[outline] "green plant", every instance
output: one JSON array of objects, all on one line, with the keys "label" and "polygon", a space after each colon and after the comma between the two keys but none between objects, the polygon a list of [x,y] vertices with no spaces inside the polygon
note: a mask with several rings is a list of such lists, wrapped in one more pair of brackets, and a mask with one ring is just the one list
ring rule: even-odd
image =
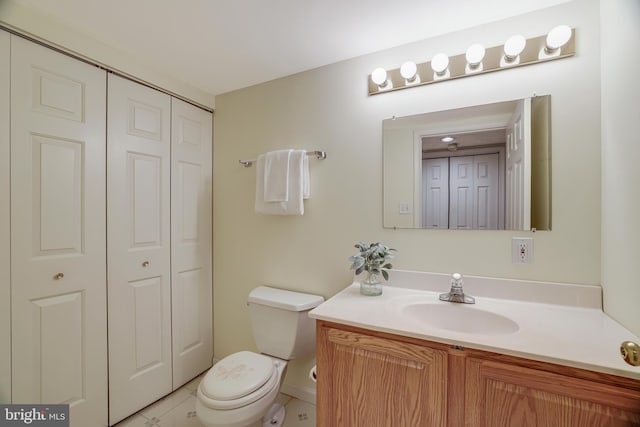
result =
[{"label": "green plant", "polygon": [[396,250],[380,243],[365,243],[361,242],[355,245],[359,252],[349,257],[351,264],[351,269],[355,270],[356,275],[366,271],[372,274],[381,274],[386,281],[389,277],[388,270],[392,268],[392,264],[387,261],[392,259]]}]

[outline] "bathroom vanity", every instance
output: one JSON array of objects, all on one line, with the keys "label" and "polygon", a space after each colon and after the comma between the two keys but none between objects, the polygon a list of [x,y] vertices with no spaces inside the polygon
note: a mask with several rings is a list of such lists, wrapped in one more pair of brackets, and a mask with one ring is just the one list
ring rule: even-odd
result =
[{"label": "bathroom vanity", "polygon": [[[438,291],[447,291],[447,276],[395,271],[392,278],[401,276],[397,282],[410,287],[385,286],[382,297],[359,296],[357,283],[348,287],[310,313],[317,321],[317,421],[321,426],[554,426],[619,426],[640,425],[640,368],[626,365],[619,354],[619,346],[623,339],[638,339],[597,308],[599,288],[581,286],[476,278],[466,278],[465,291],[476,297],[477,303],[469,306],[438,301]],[[546,300],[550,285],[555,288],[553,304]],[[492,293],[522,299],[502,299],[485,296]],[[431,311],[438,317],[420,316]]]}]

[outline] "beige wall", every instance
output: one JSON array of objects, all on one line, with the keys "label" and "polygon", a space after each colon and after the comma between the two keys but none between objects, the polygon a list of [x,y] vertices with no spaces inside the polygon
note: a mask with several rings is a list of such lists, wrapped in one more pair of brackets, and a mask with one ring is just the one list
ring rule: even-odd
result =
[{"label": "beige wall", "polygon": [[640,108],[637,103],[640,98],[640,85],[637,72],[640,68],[640,27],[640,3],[636,0],[623,0],[609,1],[601,0],[602,46],[602,283],[604,290],[604,308],[607,313],[640,336],[640,320],[638,316],[640,300],[640,282],[637,268],[640,258],[640,178],[638,164],[640,157],[640,145],[638,139],[637,125],[640,121]]},{"label": "beige wall", "polygon": [[[411,228],[415,226],[415,215],[418,211],[414,192],[416,171],[415,158],[415,144],[413,131],[409,129],[389,129],[383,131],[383,138],[385,142],[383,146],[383,155],[385,159],[383,170],[384,182],[383,192],[385,196],[384,211],[384,224],[388,227]],[[400,214],[399,207],[400,203],[407,203],[410,214]]]},{"label": "beige wall", "polygon": [[[578,283],[597,286],[600,282],[600,90],[599,9],[598,0],[580,0],[549,9],[361,57],[216,97],[214,144],[214,347],[217,358],[244,348],[254,348],[245,299],[251,288],[263,284],[331,296],[351,282],[347,259],[357,241],[382,241],[399,250],[394,267],[426,271]],[[382,228],[382,119],[525,97],[535,93],[552,95],[553,231],[530,233],[502,231],[397,230]],[[578,54],[573,58],[368,97],[366,76],[376,67],[394,68],[407,59],[426,61],[440,50],[459,55],[474,41],[496,46],[518,31],[527,37],[540,35],[561,22],[576,28]],[[305,204],[305,215],[300,217],[261,216],[254,212],[255,168],[246,169],[238,164],[238,158],[253,158],[261,152],[284,148],[323,149],[329,153],[325,161],[311,160],[311,198]],[[534,262],[530,265],[511,264],[511,237],[524,235],[534,237]],[[302,386],[310,385],[299,366],[310,363],[293,363],[287,382]]]},{"label": "beige wall", "polygon": [[170,77],[155,67],[145,64],[144,60],[114,49],[85,34],[77,32],[48,17],[34,11],[20,4],[18,0],[0,0],[0,24],[24,34],[32,36],[37,39],[46,40],[49,44],[53,44],[107,66],[172,92],[209,108],[214,108],[214,97],[210,94],[178,79]]},{"label": "beige wall", "polygon": [[[3,60],[0,64],[0,207],[0,344],[0,394],[0,404],[11,402],[11,329],[10,244],[10,206],[8,202],[10,197],[10,72],[9,61]],[[10,37],[8,33],[0,30],[0,58],[4,58],[10,51]]]}]

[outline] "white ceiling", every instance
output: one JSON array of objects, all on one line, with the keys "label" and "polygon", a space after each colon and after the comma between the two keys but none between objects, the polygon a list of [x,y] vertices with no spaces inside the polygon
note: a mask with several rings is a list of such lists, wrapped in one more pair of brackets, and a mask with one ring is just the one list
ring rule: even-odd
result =
[{"label": "white ceiling", "polygon": [[562,3],[568,0],[255,0],[18,0],[19,3],[92,37],[111,47],[137,57],[147,66],[164,71],[167,75],[215,95],[358,56]]}]

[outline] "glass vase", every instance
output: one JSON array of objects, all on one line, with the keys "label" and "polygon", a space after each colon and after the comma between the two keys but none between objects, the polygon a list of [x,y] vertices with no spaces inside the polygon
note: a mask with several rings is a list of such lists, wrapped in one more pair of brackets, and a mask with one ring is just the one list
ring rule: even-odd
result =
[{"label": "glass vase", "polygon": [[382,282],[379,274],[372,272],[366,272],[365,277],[360,283],[360,294],[368,296],[378,296],[382,294]]}]

